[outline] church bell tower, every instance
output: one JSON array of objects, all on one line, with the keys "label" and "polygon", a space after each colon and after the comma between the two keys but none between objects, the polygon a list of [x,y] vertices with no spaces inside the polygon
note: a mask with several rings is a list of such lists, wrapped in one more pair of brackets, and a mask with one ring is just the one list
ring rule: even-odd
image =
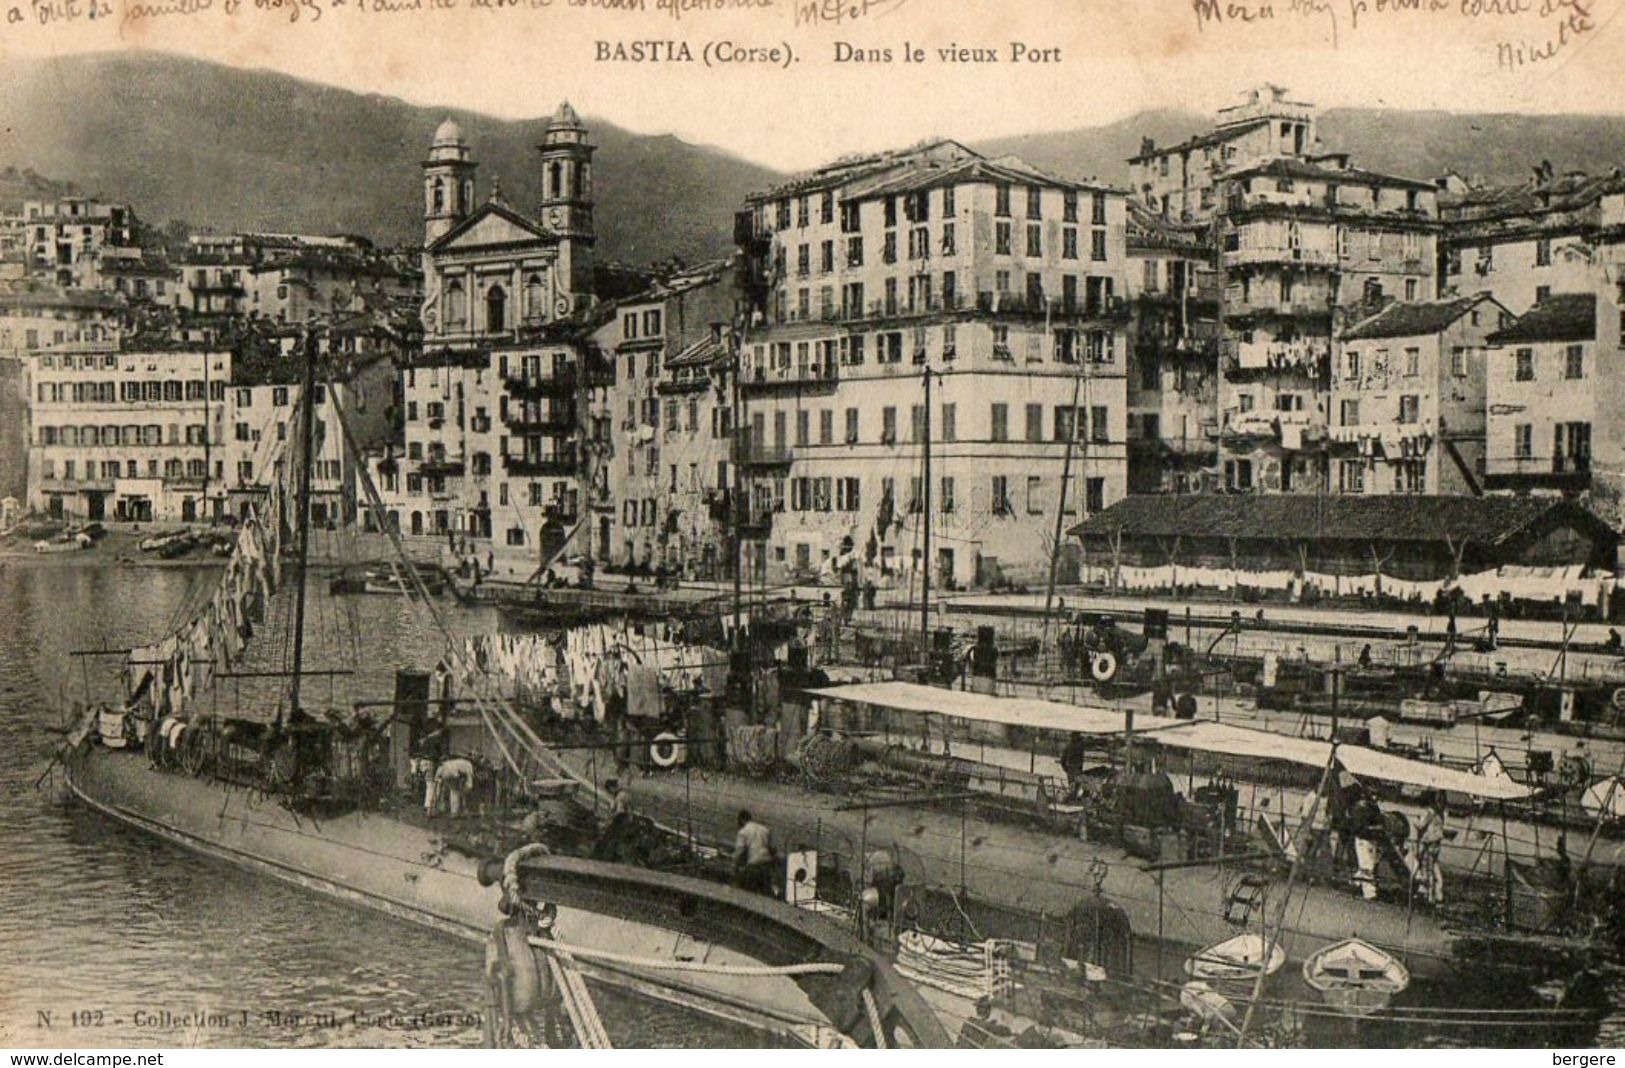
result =
[{"label": "church bell tower", "polygon": [[428,159],[423,162],[425,200],[424,205],[424,243],[426,247],[447,233],[472,210],[474,204],[476,163],[471,160],[469,149],[458,124],[448,117],[436,131]]},{"label": "church bell tower", "polygon": [[568,102],[563,102],[553,117],[538,148],[542,158],[542,196],[540,217],[545,226],[559,237],[558,278],[568,291],[573,309],[592,303],[592,252],[594,243],[592,160],[595,147],[589,143],[587,129]]}]

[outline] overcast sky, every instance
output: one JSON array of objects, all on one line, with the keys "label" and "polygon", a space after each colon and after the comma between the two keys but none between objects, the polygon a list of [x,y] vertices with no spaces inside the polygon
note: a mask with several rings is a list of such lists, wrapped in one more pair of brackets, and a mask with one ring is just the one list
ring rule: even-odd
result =
[{"label": "overcast sky", "polygon": [[[838,25],[800,25],[787,0],[750,12],[689,11],[678,19],[657,0],[633,14],[575,7],[584,0],[519,0],[528,6],[499,12],[470,10],[466,0],[455,10],[384,15],[356,10],[356,0],[302,0],[325,7],[320,19],[257,7],[293,0],[244,0],[234,16],[215,9],[188,17],[120,18],[134,0],[109,0],[116,15],[90,23],[0,28],[0,51],[36,54],[141,47],[278,71],[345,88],[515,118],[544,114],[566,96],[583,112],[643,133],[672,133],[781,169],[807,168],[840,153],[905,144],[939,132],[970,140],[1107,123],[1152,106],[1212,111],[1249,85],[1271,80],[1324,107],[1350,105],[1546,113],[1625,111],[1625,21],[1617,18],[1625,0],[1589,0],[1587,29],[1539,15],[1465,17],[1462,7],[1492,0],[1407,0],[1446,7],[1438,13],[1374,12],[1379,0],[1296,0],[1299,6],[1322,5],[1309,15],[1292,12],[1293,0],[1274,0],[1275,18],[1252,22],[1200,20],[1191,0],[1028,0],[898,0]],[[761,47],[787,42],[799,58],[789,66],[704,67],[703,46],[713,40]],[[598,62],[599,43],[685,40],[697,60],[693,64]],[[993,66],[943,63],[934,50],[950,44],[994,49],[1003,61]],[[891,63],[835,63],[836,42],[891,50]],[[1009,63],[1015,41],[1034,49],[1060,48],[1059,63]],[[1519,46],[1528,52],[1562,40],[1553,58],[1509,65]],[[904,42],[926,48],[928,63],[904,63]]]}]

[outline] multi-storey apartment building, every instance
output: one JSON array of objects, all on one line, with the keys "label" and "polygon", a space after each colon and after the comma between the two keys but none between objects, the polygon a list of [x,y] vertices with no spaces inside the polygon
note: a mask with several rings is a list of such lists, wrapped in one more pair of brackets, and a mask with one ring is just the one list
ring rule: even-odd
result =
[{"label": "multi-storey apartment building", "polygon": [[1489,338],[1491,346],[1487,390],[1488,432],[1486,483],[1494,489],[1582,491],[1593,488],[1593,460],[1602,437],[1615,438],[1618,409],[1608,408],[1609,394],[1618,392],[1618,385],[1604,385],[1619,374],[1599,360],[1599,351],[1617,351],[1617,327],[1612,346],[1603,343],[1605,335],[1599,328],[1599,298],[1595,292],[1553,294]]},{"label": "multi-storey apartment building", "polygon": [[1284,90],[1266,85],[1235,107],[1221,111],[1213,132],[1161,150],[1151,143],[1130,161],[1132,184],[1148,209],[1170,222],[1214,223],[1219,250],[1223,335],[1215,415],[1219,431],[1218,482],[1231,491],[1316,492],[1328,486],[1327,430],[1332,340],[1338,330],[1372,313],[1384,300],[1429,301],[1436,295],[1437,194],[1433,184],[1359,169],[1345,155],[1323,151],[1316,132],[1314,107],[1288,99]]},{"label": "multi-storey apartment building", "polygon": [[223,514],[226,495],[224,449],[233,358],[229,352],[195,348],[122,352],[108,346],[91,344],[41,352],[33,357],[30,378],[31,411],[28,479],[28,507],[47,514],[85,519],[192,521]]},{"label": "multi-storey apartment building", "polygon": [[247,306],[248,312],[281,322],[301,323],[343,310],[362,297],[417,300],[421,297],[421,275],[396,268],[389,260],[361,249],[315,247],[291,249],[262,259],[249,270],[246,279],[248,287]]},{"label": "multi-storey apartment building", "polygon": [[25,254],[26,271],[29,275],[65,288],[95,289],[101,286],[100,259],[104,250],[129,248],[134,245],[134,214],[127,205],[108,204],[83,196],[65,196],[52,201],[31,201],[24,203],[21,217],[11,220],[21,231],[21,246]]},{"label": "multi-storey apartment building", "polygon": [[585,128],[567,103],[553,116],[540,147],[543,195],[538,219],[509,207],[496,188],[483,204],[476,203],[475,163],[456,123],[448,119],[437,131],[423,169],[425,238],[422,353],[403,371],[404,457],[387,459],[397,470],[376,472],[384,484],[397,487],[387,495],[407,534],[440,536],[496,565],[504,575],[530,576],[575,532],[581,513],[580,404],[586,331],[579,317],[592,306],[591,261],[594,238],[591,154]]},{"label": "multi-storey apartment building", "polygon": [[1219,397],[1224,485],[1228,488],[1315,492],[1326,487],[1328,472],[1325,449],[1333,336],[1386,300],[1420,301],[1433,298],[1437,224],[1435,191],[1429,183],[1373,173],[1350,166],[1344,155],[1308,159],[1277,159],[1224,174],[1220,246],[1224,271],[1223,311],[1226,333]]},{"label": "multi-storey apartment building", "polygon": [[1395,302],[1341,333],[1331,373],[1330,441],[1331,489],[1343,494],[1482,494],[1485,475],[1486,351],[1489,337],[1511,322],[1510,313],[1486,293],[1467,297],[1424,302]]},{"label": "multi-storey apartment building", "polygon": [[1141,152],[1129,160],[1131,192],[1165,219],[1176,222],[1199,222],[1212,219],[1220,210],[1219,185],[1223,174],[1269,159],[1306,157],[1319,149],[1319,139],[1316,130],[1316,108],[1311,104],[1289,100],[1285,88],[1265,86],[1250,91],[1242,103],[1218,111],[1213,130],[1174,145],[1158,147],[1149,137],[1142,142]]},{"label": "multi-storey apartment building", "polygon": [[[315,397],[310,519],[318,528],[355,523],[365,502],[360,493],[356,458],[365,456],[387,441],[392,430],[391,405],[398,378],[393,358],[379,350],[360,357],[329,351],[322,357]],[[229,513],[242,518],[251,506],[260,509],[273,482],[292,487],[289,464],[299,455],[291,444],[299,432],[297,417],[303,371],[294,338],[289,345],[237,359],[228,393],[228,430],[225,436],[223,480]],[[342,411],[342,419],[333,406],[335,398]],[[346,442],[346,429],[355,441]]]},{"label": "multi-storey apartment building", "polygon": [[1558,176],[1545,165],[1524,185],[1472,188],[1455,179],[1446,179],[1440,201],[1444,229],[1441,237],[1442,283],[1447,290],[1464,293],[1488,291],[1507,308],[1520,316],[1551,294],[1586,291],[1614,276],[1625,266],[1625,177],[1615,174],[1596,176],[1574,173]]},{"label": "multi-storey apartment building", "polygon": [[728,551],[728,527],[715,524],[733,484],[728,455],[731,398],[726,378],[712,378],[726,354],[723,341],[739,312],[740,293],[734,263],[713,263],[666,279],[645,292],[620,301],[599,339],[613,355],[614,381],[608,404],[617,450],[605,468],[603,490],[615,504],[609,519],[610,563],[716,573]]},{"label": "multi-storey apartment building", "polygon": [[1172,223],[1131,202],[1127,240],[1128,294],[1133,316],[1127,378],[1128,416],[1128,482],[1131,493],[1198,491],[1212,481],[1211,471],[1217,465],[1219,352],[1218,279],[1211,224]]},{"label": "multi-storey apartment building", "polygon": [[746,562],[754,576],[819,573],[857,559],[880,570],[918,575],[929,521],[933,577],[944,582],[997,581],[1001,575],[1042,575],[1054,551],[1053,534],[1066,471],[1065,512],[1093,513],[1125,493],[1125,196],[1101,184],[1060,179],[1014,159],[989,159],[949,140],[893,153],[842,160],[751,199],[735,235],[751,257],[757,311],[742,358],[740,389],[751,540]]},{"label": "multi-storey apartment building", "polygon": [[33,279],[0,285],[0,357],[25,358],[48,347],[67,344],[97,344],[114,347],[123,332],[126,306],[122,298],[99,290],[67,289]]},{"label": "multi-storey apartment building", "polygon": [[1488,482],[1493,488],[1591,493],[1591,505],[1618,521],[1625,482],[1625,435],[1616,430],[1625,401],[1625,376],[1619,372],[1621,279],[1625,269],[1625,180],[1617,171],[1607,175],[1557,174],[1543,163],[1523,185],[1473,188],[1452,177],[1443,183],[1442,282],[1453,291],[1488,290],[1520,319],[1497,337],[1491,362],[1488,419]]}]

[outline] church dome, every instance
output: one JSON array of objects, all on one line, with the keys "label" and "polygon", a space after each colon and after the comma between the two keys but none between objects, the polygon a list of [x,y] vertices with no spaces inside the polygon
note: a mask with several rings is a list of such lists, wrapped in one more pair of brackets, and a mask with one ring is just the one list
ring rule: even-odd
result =
[{"label": "church dome", "polygon": [[549,123],[549,130],[560,130],[564,129],[583,130],[584,126],[577,114],[567,100],[562,102]]},{"label": "church dome", "polygon": [[459,146],[463,144],[463,134],[460,126],[454,119],[447,117],[439,126],[435,132],[433,144],[437,146]]}]

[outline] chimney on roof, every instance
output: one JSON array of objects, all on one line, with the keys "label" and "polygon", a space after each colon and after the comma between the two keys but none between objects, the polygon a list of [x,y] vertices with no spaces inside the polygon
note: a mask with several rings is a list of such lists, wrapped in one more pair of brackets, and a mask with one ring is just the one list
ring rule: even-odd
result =
[{"label": "chimney on roof", "polygon": [[1149,155],[1155,152],[1156,148],[1156,142],[1154,138],[1148,136],[1144,136],[1141,141],[1140,152],[1142,156]]}]

